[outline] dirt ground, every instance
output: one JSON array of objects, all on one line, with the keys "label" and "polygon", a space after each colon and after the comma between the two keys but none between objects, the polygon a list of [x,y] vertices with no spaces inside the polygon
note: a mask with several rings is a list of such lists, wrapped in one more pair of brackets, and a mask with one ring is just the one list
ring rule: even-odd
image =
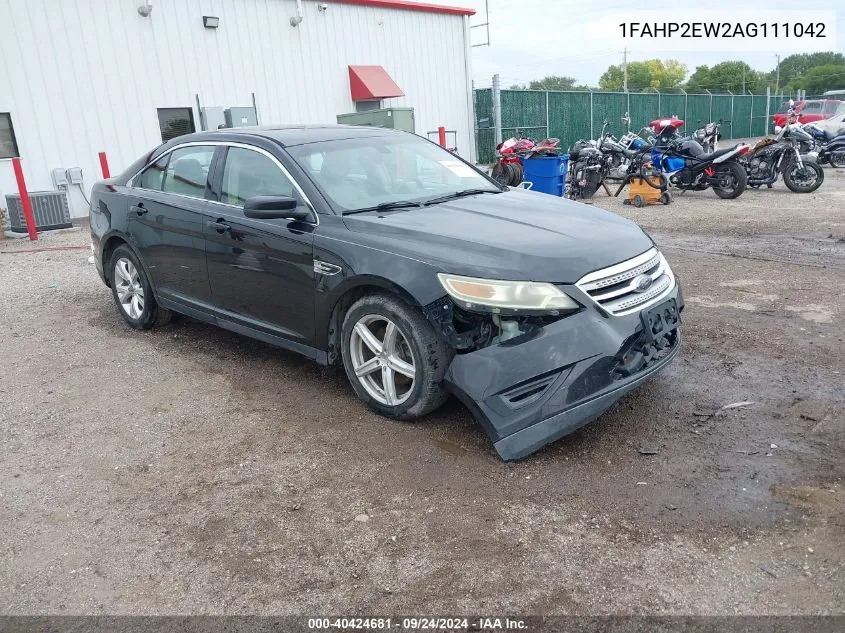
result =
[{"label": "dirt ground", "polygon": [[[679,195],[671,206],[635,210],[600,194],[594,203],[635,219],[651,233],[683,281],[687,301],[682,352],[673,365],[586,428],[518,463],[501,463],[486,436],[457,401],[418,424],[389,422],[363,408],[342,376],[287,352],[184,318],[162,329],[140,333],[125,326],[83,249],[24,252],[30,242],[0,240],[0,481],[0,612],[7,614],[331,613],[708,614],[845,614],[845,327],[845,173],[826,170],[827,181],[815,195],[793,195],[780,182],[771,190],[750,190],[736,201],[722,201],[709,192]],[[87,229],[46,237],[37,247],[88,246]]]}]

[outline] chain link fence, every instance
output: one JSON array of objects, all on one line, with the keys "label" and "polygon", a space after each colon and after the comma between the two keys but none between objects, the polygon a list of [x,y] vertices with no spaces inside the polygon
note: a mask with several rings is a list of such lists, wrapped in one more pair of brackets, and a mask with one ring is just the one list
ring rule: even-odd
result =
[{"label": "chain link fence", "polygon": [[[627,132],[621,119],[626,111],[631,117],[630,130],[636,132],[653,120],[662,116],[677,116],[686,122],[684,134],[690,133],[704,123],[721,119],[731,122],[722,126],[723,138],[728,139],[762,136],[770,132],[772,114],[778,111],[790,95],[693,94],[633,93],[577,91],[500,90],[501,139],[517,135],[534,138],[555,137],[560,139],[562,147],[569,147],[577,140],[598,137],[605,119],[609,120],[611,133],[618,137]],[[474,90],[477,154],[479,164],[495,162],[494,89]]]}]

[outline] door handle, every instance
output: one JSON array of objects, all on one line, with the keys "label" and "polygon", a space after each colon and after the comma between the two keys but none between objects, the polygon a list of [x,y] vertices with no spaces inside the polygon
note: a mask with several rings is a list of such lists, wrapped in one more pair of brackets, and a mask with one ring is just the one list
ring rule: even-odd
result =
[{"label": "door handle", "polygon": [[141,216],[147,213],[148,211],[144,206],[144,205],[141,201],[136,205],[130,206],[130,210],[134,212],[138,215]]},{"label": "door handle", "polygon": [[214,221],[206,221],[206,227],[214,229],[221,234],[227,231],[231,231],[231,226],[225,222],[221,219]]}]

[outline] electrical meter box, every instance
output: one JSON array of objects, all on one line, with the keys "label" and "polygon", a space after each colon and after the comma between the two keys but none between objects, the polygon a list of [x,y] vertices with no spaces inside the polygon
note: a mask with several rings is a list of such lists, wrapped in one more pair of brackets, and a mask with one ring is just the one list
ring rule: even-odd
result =
[{"label": "electrical meter box", "polygon": [[82,168],[78,167],[71,167],[66,170],[67,181],[68,180],[70,184],[79,185],[83,185],[83,173]]},{"label": "electrical meter box", "polygon": [[391,108],[352,113],[337,115],[337,120],[338,124],[381,127],[400,130],[415,133],[414,108]]},{"label": "electrical meter box", "polygon": [[226,127],[231,127],[257,126],[257,118],[255,108],[249,107],[232,107],[224,110],[224,114]]}]

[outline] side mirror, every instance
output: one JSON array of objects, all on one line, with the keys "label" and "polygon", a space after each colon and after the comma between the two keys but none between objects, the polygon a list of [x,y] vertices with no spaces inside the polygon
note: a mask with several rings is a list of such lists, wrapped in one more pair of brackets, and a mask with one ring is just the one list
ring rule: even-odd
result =
[{"label": "side mirror", "polygon": [[279,219],[302,220],[309,218],[311,214],[310,210],[304,207],[298,207],[298,203],[295,198],[286,196],[255,196],[247,199],[244,205],[244,213],[245,217],[255,219]]}]

